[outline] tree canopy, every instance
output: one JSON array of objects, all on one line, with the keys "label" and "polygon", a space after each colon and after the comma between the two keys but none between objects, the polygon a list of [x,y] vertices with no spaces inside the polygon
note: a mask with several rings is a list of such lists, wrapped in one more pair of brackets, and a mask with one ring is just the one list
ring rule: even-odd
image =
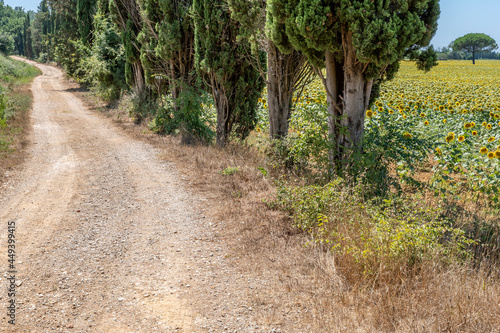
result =
[{"label": "tree canopy", "polygon": [[458,38],[452,43],[452,47],[453,51],[464,51],[472,54],[472,59],[474,65],[477,52],[490,52],[498,48],[498,46],[495,40],[489,36],[483,33],[470,33]]}]

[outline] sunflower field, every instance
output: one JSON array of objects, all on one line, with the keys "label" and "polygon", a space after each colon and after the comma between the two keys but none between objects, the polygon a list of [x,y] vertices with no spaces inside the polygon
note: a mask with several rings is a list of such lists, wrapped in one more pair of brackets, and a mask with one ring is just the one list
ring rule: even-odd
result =
[{"label": "sunflower field", "polygon": [[[413,62],[403,62],[395,79],[382,85],[379,97],[366,114],[364,145],[364,153],[370,156],[363,160],[372,162],[364,165],[365,169],[372,169],[384,160],[398,177],[398,183],[430,188],[438,195],[455,196],[479,194],[493,203],[499,203],[500,173],[500,61],[483,60],[474,65],[468,61],[444,61],[427,73],[418,70]],[[295,160],[313,166],[317,169],[326,169],[328,161],[327,118],[326,98],[321,81],[317,79],[308,86],[296,103],[290,122],[289,149]],[[267,127],[265,93],[261,105],[261,120],[259,129]]]}]

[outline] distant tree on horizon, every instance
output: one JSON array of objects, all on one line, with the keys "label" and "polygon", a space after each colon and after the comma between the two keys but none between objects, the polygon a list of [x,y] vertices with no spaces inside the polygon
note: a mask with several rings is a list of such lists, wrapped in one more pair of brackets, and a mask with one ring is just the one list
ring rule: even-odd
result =
[{"label": "distant tree on horizon", "polygon": [[475,63],[476,53],[481,52],[493,51],[498,48],[498,46],[495,40],[489,36],[483,33],[470,33],[456,39],[451,46],[454,51],[463,51],[468,52],[472,54],[472,59],[474,65]]}]

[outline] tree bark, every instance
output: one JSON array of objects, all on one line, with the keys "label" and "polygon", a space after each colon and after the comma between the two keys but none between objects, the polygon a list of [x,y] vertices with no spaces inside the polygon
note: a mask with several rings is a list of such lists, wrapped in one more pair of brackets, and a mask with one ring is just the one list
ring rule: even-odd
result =
[{"label": "tree bark", "polygon": [[343,114],[340,125],[343,130],[339,136],[338,145],[341,152],[342,158],[346,158],[347,151],[351,149],[361,148],[364,128],[365,113],[368,107],[373,83],[373,79],[366,79],[364,72],[364,64],[358,61],[352,41],[352,33],[344,30],[342,34],[344,50],[344,77],[345,81]]},{"label": "tree bark", "polygon": [[339,155],[339,148],[337,143],[340,133],[340,121],[342,113],[342,103],[339,103],[343,88],[343,74],[342,63],[338,62],[332,52],[326,50],[325,54],[326,68],[326,81],[328,117],[329,138],[332,145],[329,152],[329,161],[332,173],[335,169],[340,156]]},{"label": "tree bark", "polygon": [[294,77],[293,58],[294,54],[286,55],[282,54],[274,44],[270,42],[268,53],[268,71],[267,94],[269,114],[270,134],[270,140],[286,137],[288,133],[293,94],[295,82]]}]

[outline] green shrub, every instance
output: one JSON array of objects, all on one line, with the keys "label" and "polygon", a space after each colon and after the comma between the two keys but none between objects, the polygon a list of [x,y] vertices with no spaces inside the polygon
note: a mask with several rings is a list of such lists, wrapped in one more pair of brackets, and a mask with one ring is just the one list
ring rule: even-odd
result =
[{"label": "green shrub", "polygon": [[175,103],[170,96],[164,96],[163,103],[163,107],[159,108],[158,112],[156,116],[149,126],[152,131],[163,134],[182,134],[184,140],[192,141],[188,138],[208,143],[213,140],[214,134],[212,127],[211,115],[207,113],[207,109],[203,106],[210,103],[210,96],[193,87],[183,89]]},{"label": "green shrub", "polygon": [[384,275],[394,276],[394,272],[409,274],[420,266],[437,258],[443,264],[451,261],[462,260],[469,256],[467,248],[473,241],[466,238],[464,231],[452,227],[449,221],[441,217],[440,212],[417,204],[412,201],[395,197],[383,200],[364,200],[362,184],[352,187],[347,185],[343,179],[338,178],[323,186],[290,187],[285,184],[279,186],[275,204],[283,210],[289,213],[296,227],[311,234],[314,241],[322,244],[334,253],[342,266],[342,263],[351,270],[356,267],[353,278],[380,278]]}]

